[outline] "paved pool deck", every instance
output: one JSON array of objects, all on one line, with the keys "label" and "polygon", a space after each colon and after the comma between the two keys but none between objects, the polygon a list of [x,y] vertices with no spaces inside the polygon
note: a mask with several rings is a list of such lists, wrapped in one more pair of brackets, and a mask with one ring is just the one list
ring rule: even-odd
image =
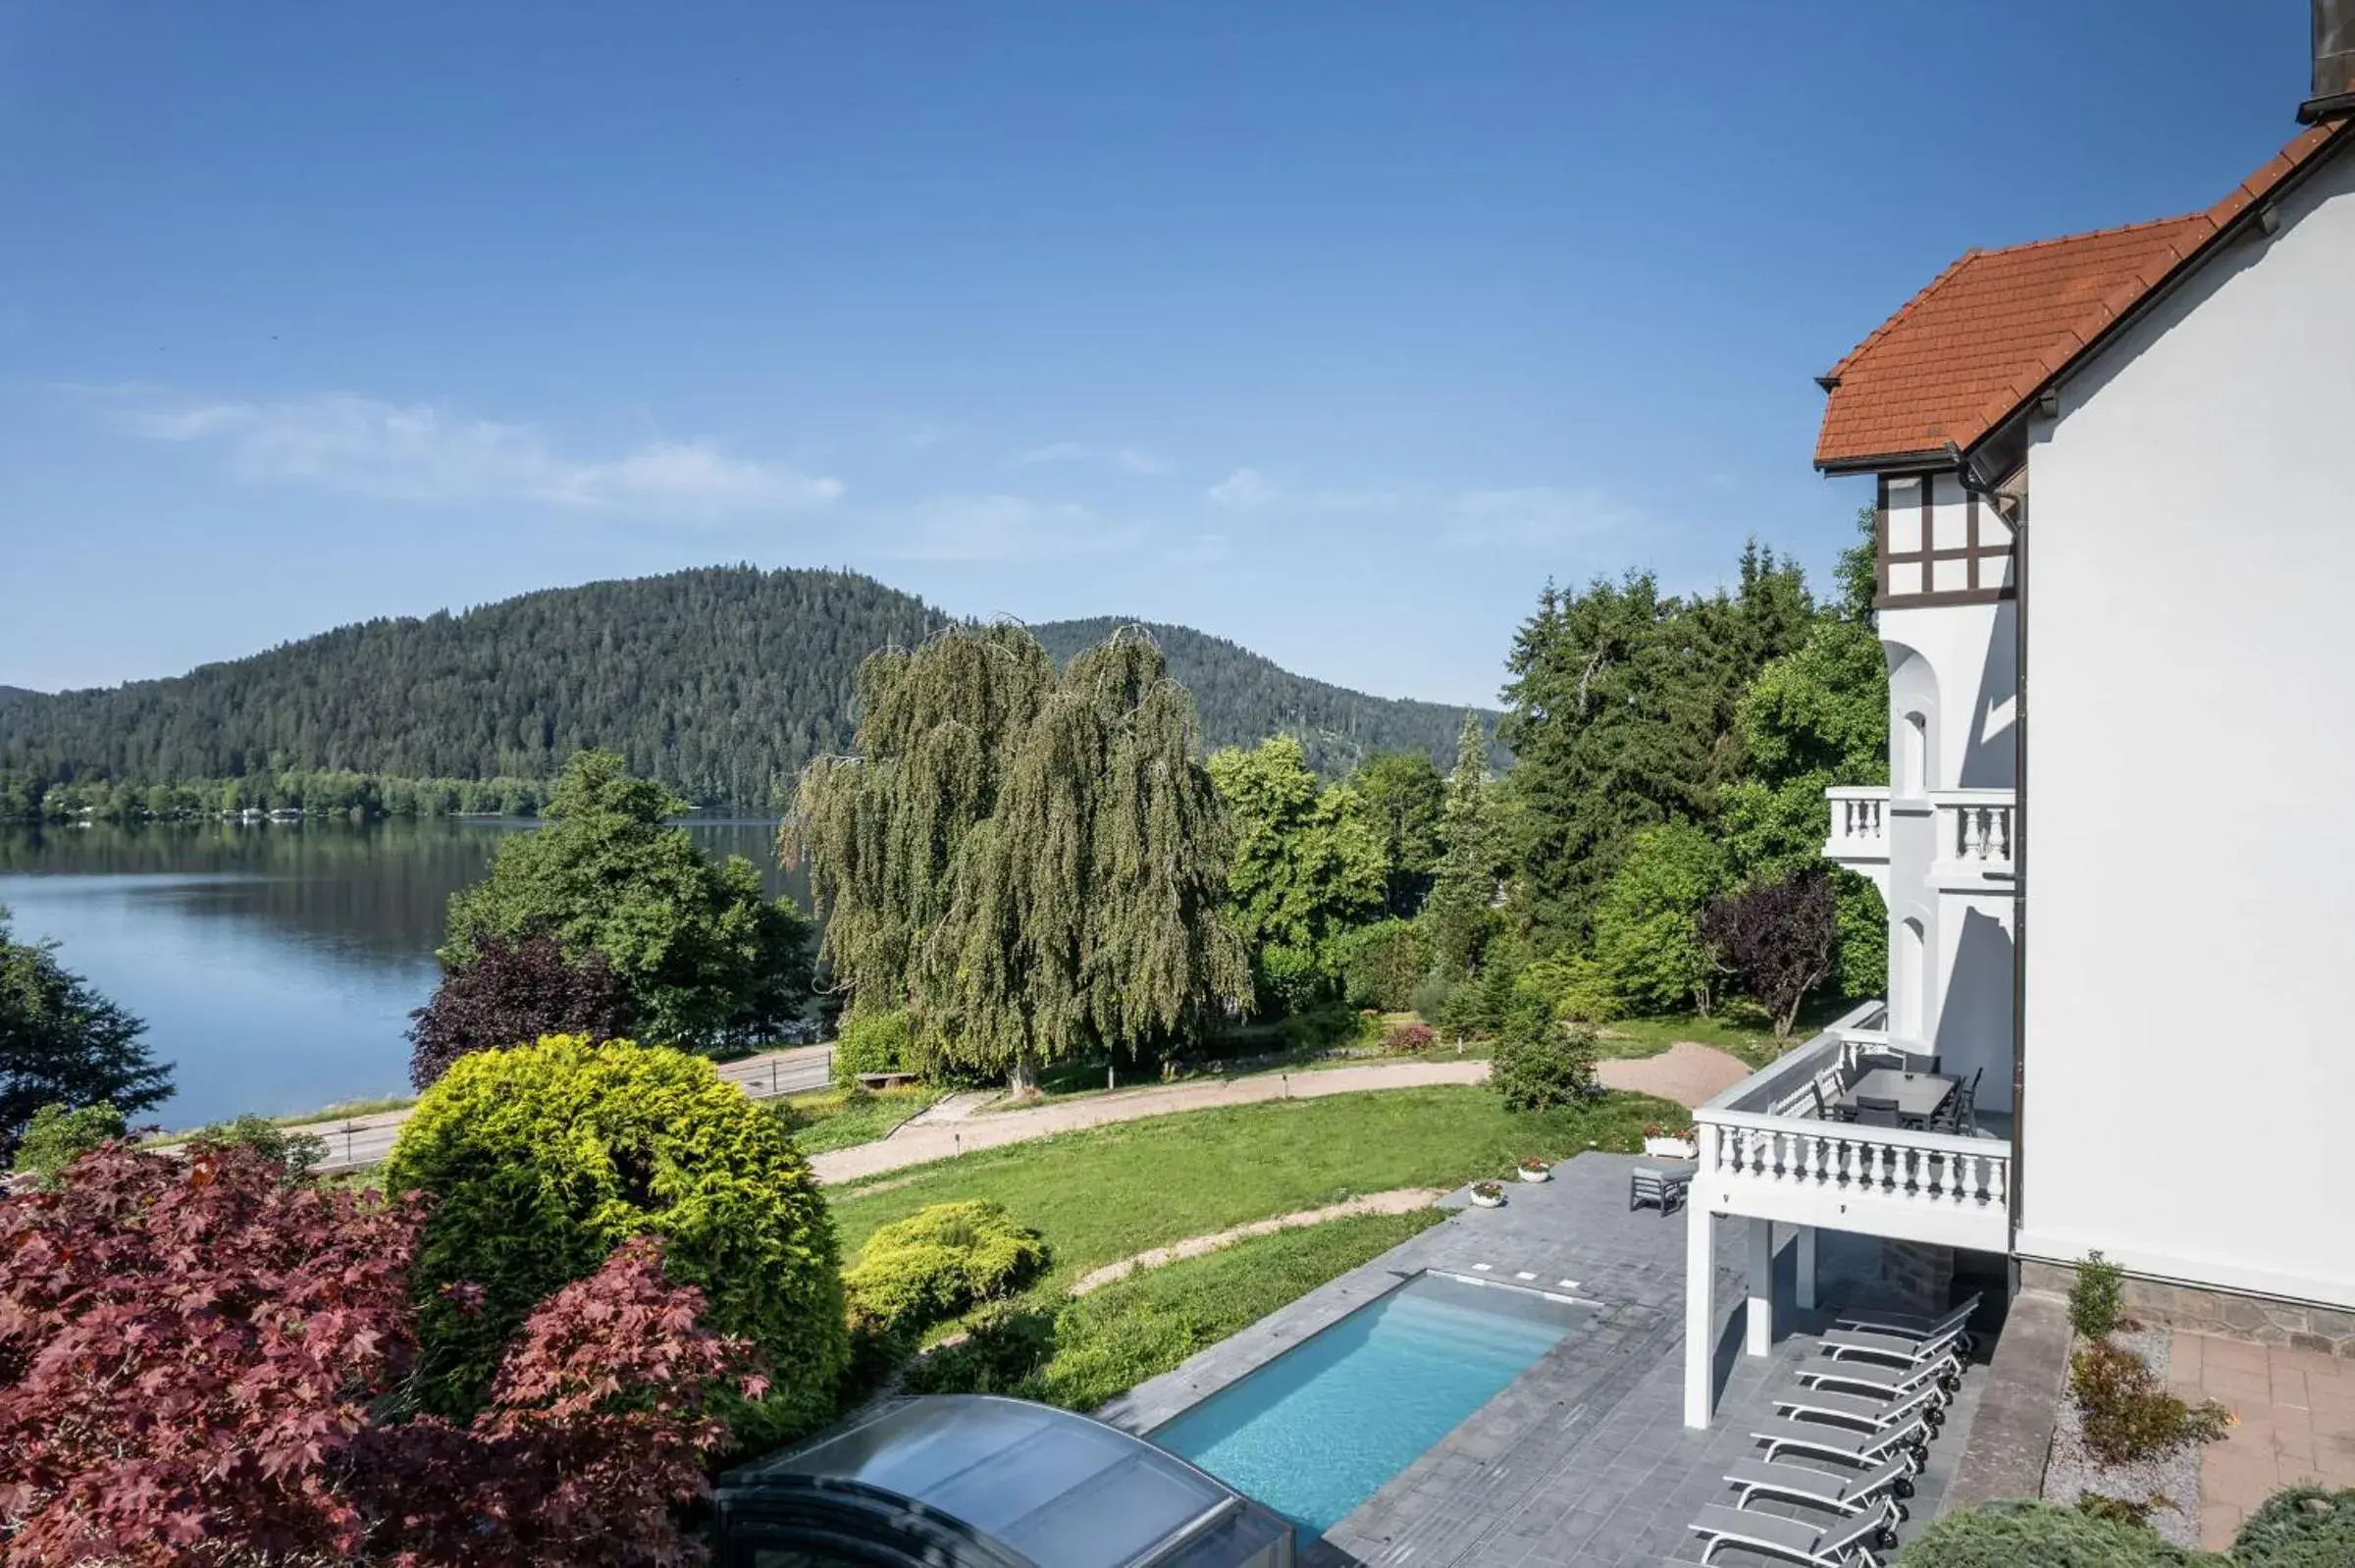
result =
[{"label": "paved pool deck", "polygon": [[[1778,1341],[1770,1358],[1741,1355],[1742,1228],[1723,1225],[1717,1254],[1719,1413],[1711,1430],[1692,1433],[1681,1424],[1685,1216],[1627,1210],[1628,1173],[1642,1159],[1591,1152],[1558,1168],[1550,1183],[1510,1185],[1503,1209],[1460,1208],[1450,1219],[1320,1288],[1097,1412],[1115,1425],[1144,1434],[1421,1271],[1434,1270],[1596,1301],[1601,1310],[1314,1544],[1304,1542],[1303,1562],[1375,1568],[1542,1568],[1699,1562],[1699,1543],[1686,1528],[1705,1504],[1731,1501],[1722,1476],[1733,1460],[1757,1456],[1753,1418],[1771,1414],[1771,1396],[1796,1386],[1795,1366],[1815,1355],[1810,1323],[1793,1309],[1792,1250],[1778,1230]],[[1877,1290],[1877,1244],[1823,1232],[1819,1247],[1820,1299],[1840,1306],[1872,1299]],[[1910,1505],[1916,1528],[1932,1516],[1966,1439],[1984,1374],[1972,1369]],[[1714,1559],[1723,1568],[1769,1560],[1728,1547]]]}]

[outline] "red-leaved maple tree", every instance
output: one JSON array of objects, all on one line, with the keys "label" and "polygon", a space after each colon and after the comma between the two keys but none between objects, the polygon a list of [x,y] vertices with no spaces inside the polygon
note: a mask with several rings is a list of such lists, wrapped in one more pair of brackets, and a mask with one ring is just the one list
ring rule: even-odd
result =
[{"label": "red-leaved maple tree", "polygon": [[763,1390],[747,1346],[700,1328],[701,1292],[666,1281],[654,1243],[636,1240],[540,1305],[511,1345],[488,1407],[464,1427],[410,1413],[403,1385],[414,1350],[408,1278],[421,1216],[419,1204],[288,1180],[284,1168],[249,1149],[200,1145],[181,1160],[113,1145],[81,1158],[59,1189],[0,1198],[0,1559],[33,1568],[87,1564],[367,1563],[408,1568],[538,1568],[699,1562],[704,1549],[679,1529],[674,1510],[708,1493],[702,1461],[727,1438],[705,1405],[706,1390],[731,1380],[753,1398]]}]

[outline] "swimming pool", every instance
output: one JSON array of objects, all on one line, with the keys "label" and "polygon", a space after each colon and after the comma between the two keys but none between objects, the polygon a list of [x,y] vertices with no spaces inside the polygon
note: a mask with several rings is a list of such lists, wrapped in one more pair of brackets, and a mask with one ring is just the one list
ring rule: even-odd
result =
[{"label": "swimming pool", "polygon": [[1356,1311],[1150,1433],[1151,1439],[1283,1514],[1315,1536],[1331,1528],[1526,1370],[1596,1308],[1522,1290],[1470,1284],[1442,1275],[1425,1274]]}]

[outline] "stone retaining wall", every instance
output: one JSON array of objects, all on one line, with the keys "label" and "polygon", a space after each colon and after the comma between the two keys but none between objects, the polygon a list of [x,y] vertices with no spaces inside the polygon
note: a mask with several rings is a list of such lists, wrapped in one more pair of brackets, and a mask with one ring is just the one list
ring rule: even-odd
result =
[{"label": "stone retaining wall", "polygon": [[[2355,1311],[2176,1283],[2127,1275],[2121,1294],[2123,1311],[2134,1319],[2177,1329],[2265,1345],[2285,1346],[2355,1363]],[[2019,1263],[2021,1287],[2066,1293],[2074,1281],[2075,1269],[2069,1265],[2023,1259]]]},{"label": "stone retaining wall", "polygon": [[1955,1268],[1955,1248],[1890,1239],[1883,1242],[1881,1272],[1884,1283],[1907,1309],[1928,1315],[1944,1312],[1950,1303]]}]

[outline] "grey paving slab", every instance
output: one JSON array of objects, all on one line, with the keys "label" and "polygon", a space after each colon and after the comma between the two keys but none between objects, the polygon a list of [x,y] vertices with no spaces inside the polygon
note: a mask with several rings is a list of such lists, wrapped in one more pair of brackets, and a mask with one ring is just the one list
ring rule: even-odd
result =
[{"label": "grey paving slab", "polygon": [[[1682,1346],[1686,1218],[1625,1208],[1632,1157],[1591,1153],[1557,1168],[1553,1182],[1511,1186],[1503,1209],[1464,1209],[1356,1272],[1338,1279],[1098,1412],[1124,1429],[1145,1433],[1420,1272],[1430,1270],[1578,1296],[1599,1308],[1521,1377],[1317,1542],[1304,1545],[1304,1563],[1381,1568],[1557,1568],[1699,1562],[1699,1545],[1686,1527],[1703,1505],[1730,1500],[1722,1476],[1734,1461],[1758,1456],[1752,1433],[1776,1393],[1797,1386],[1796,1366],[1817,1354],[1809,1332],[1821,1328],[1792,1310],[1792,1248],[1778,1245],[1778,1343],[1766,1359],[1740,1354],[1743,1228],[1721,1224],[1716,1248],[1718,1420],[1705,1433],[1682,1426]],[[1975,1368],[1957,1399],[1910,1506],[1915,1521],[1933,1518],[1967,1435],[1985,1374]],[[1818,1273],[1827,1302],[1868,1298],[1877,1286],[1877,1243],[1822,1233]],[[1739,1568],[1751,1557],[1729,1547],[1715,1561]]]}]

